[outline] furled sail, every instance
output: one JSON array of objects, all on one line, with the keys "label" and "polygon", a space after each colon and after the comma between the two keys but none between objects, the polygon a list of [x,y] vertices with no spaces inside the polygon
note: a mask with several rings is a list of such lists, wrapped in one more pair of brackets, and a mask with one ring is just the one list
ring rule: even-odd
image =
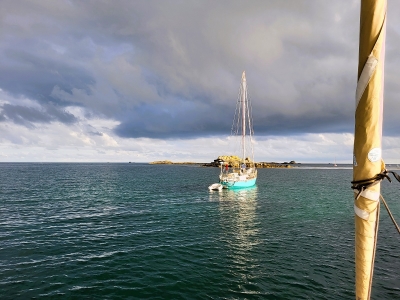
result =
[{"label": "furled sail", "polygon": [[[361,0],[358,79],[356,94],[355,127],[353,167],[353,182],[355,190],[354,208],[355,212],[355,253],[356,275],[356,299],[370,299],[379,217],[380,180],[368,180],[374,178],[385,170],[385,166],[381,156],[382,125],[383,107],[384,66],[386,24],[386,10],[387,4],[386,0]],[[365,180],[369,181],[367,185],[357,184]]]}]

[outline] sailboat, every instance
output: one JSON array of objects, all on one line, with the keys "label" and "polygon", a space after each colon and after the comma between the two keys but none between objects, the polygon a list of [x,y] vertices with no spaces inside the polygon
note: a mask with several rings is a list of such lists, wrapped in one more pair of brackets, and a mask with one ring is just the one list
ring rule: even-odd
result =
[{"label": "sailboat", "polygon": [[247,92],[247,84],[245,71],[243,71],[235,115],[233,121],[231,137],[234,143],[240,145],[240,154],[236,156],[230,156],[230,161],[222,161],[220,166],[221,170],[219,177],[219,183],[225,188],[232,189],[250,187],[256,185],[257,171],[254,161],[253,136],[254,134],[253,129],[251,107]]}]

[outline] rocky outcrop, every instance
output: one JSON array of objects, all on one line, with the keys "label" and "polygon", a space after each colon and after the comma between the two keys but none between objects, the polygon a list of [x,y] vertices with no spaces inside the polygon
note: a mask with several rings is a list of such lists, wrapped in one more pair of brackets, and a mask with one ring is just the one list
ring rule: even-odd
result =
[{"label": "rocky outcrop", "polygon": [[[220,156],[212,162],[210,163],[203,164],[203,166],[210,167],[220,167],[221,163],[224,164],[228,163],[229,167],[239,167],[241,163],[241,159],[237,156]],[[256,162],[254,163],[257,168],[292,168],[291,164],[296,164],[294,160],[289,163],[285,162],[286,163],[268,162]],[[246,161],[246,166],[249,167],[252,162],[249,158],[246,158],[245,163]]]},{"label": "rocky outcrop", "polygon": [[148,164],[173,164],[173,162],[171,161],[165,160],[163,161],[157,161],[151,162]]},{"label": "rocky outcrop", "polygon": [[284,164],[296,164],[296,162],[292,160],[293,161],[287,162],[282,163]]},{"label": "rocky outcrop", "polygon": [[[212,162],[210,163],[203,164],[203,166],[209,166],[216,167],[220,167],[221,163],[225,164],[227,163],[230,167],[234,167],[238,168],[240,166],[241,162],[241,158],[237,157],[239,156],[231,155],[233,156],[220,156]],[[252,162],[248,156],[245,160],[246,165],[248,165],[249,166]]]},{"label": "rocky outcrop", "polygon": [[[167,160],[150,162],[150,164],[158,164],[179,165],[197,165],[207,167],[219,167],[223,164],[227,164],[231,167],[238,168],[241,164],[241,159],[237,156],[220,156],[212,162],[208,163],[183,162],[174,162]],[[292,165],[297,163],[293,161],[281,163],[273,162],[255,162],[254,165],[258,168],[292,168],[291,164]],[[253,162],[247,157],[245,161],[247,167],[251,167]]]},{"label": "rocky outcrop", "polygon": [[255,166],[258,168],[291,168],[292,166],[286,163],[276,163],[262,162],[258,162],[260,163],[255,163]]}]

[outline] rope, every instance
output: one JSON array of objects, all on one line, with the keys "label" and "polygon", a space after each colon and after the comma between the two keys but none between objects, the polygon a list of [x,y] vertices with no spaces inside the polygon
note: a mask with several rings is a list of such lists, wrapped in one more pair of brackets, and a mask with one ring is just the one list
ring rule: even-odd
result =
[{"label": "rope", "polygon": [[[371,178],[356,181],[352,181],[352,186],[351,188],[360,191],[357,195],[356,200],[360,197],[361,193],[367,188],[377,184],[383,180],[386,179],[391,183],[392,181],[390,177],[389,178],[389,174],[392,174],[397,181],[400,182],[400,175],[393,171],[389,171],[385,169],[378,174]],[[387,211],[392,221],[396,228],[400,235],[400,228],[397,224],[387,204],[382,195],[380,195],[380,198],[384,204]]]},{"label": "rope", "polygon": [[392,221],[396,228],[400,235],[400,228],[394,219],[394,218],[387,204],[382,195],[380,195],[380,198],[385,206],[388,213]]},{"label": "rope", "polygon": [[356,189],[360,191],[365,189],[378,183],[387,178],[389,182],[393,182],[392,181],[388,174],[391,173],[400,183],[400,177],[397,173],[393,171],[389,171],[385,169],[380,173],[371,178],[356,181],[352,181],[352,189]]},{"label": "rope", "polygon": [[373,275],[375,261],[377,245],[377,241],[379,225],[380,211],[380,204],[378,201],[377,214],[377,220],[375,228],[374,237],[374,243],[372,260],[372,264],[370,274],[369,289],[368,294],[368,298],[366,299],[370,299],[371,295],[371,291]]}]

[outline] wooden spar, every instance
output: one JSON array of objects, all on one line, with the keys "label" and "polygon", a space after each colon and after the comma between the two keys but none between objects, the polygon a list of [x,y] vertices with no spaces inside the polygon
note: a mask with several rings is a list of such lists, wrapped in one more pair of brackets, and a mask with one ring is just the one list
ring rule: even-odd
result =
[{"label": "wooden spar", "polygon": [[[356,97],[353,172],[353,181],[357,181],[371,178],[380,173],[385,169],[381,154],[383,103],[384,65],[386,25],[386,0],[361,0],[358,78]],[[380,182],[360,192],[355,190],[354,208],[355,212],[355,250],[356,300],[370,299],[379,219],[379,206]]]}]

